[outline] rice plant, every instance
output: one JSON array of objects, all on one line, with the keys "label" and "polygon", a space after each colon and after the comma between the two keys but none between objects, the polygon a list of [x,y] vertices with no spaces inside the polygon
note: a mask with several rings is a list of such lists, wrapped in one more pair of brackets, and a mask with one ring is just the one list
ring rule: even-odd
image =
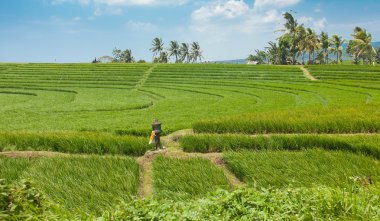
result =
[{"label": "rice plant", "polygon": [[200,158],[195,158],[181,159],[159,156],[153,162],[154,192],[155,198],[164,199],[186,199],[194,197],[199,197],[215,189],[230,189],[228,181],[222,170],[216,167],[208,160]]}]

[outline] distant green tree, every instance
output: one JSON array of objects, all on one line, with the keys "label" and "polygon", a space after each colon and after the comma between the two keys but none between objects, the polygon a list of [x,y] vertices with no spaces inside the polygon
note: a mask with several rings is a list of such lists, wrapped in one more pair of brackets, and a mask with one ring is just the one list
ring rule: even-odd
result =
[{"label": "distant green tree", "polygon": [[113,51],[113,57],[114,55],[113,62],[120,63],[133,63],[134,61],[134,57],[132,55],[132,51],[129,49],[127,49],[123,51],[117,48],[116,47]]},{"label": "distant green tree", "polygon": [[246,60],[249,61],[254,61],[258,63],[256,64],[266,64],[268,63],[268,59],[267,52],[258,50],[255,50],[256,55],[249,55]]},{"label": "distant green tree", "polygon": [[100,63],[100,62],[95,56],[95,59],[91,62],[94,63]]},{"label": "distant green tree", "polygon": [[322,49],[321,54],[323,58],[321,63],[324,64],[328,64],[329,56],[329,51],[330,43],[328,34],[326,32],[322,32],[320,36],[320,40],[321,48]]},{"label": "distant green tree", "polygon": [[372,45],[372,35],[364,29],[360,27],[355,27],[354,32],[352,35],[353,39],[354,40],[350,40],[347,49],[347,53],[348,53],[353,57],[354,61],[354,63],[358,64],[360,59],[365,63],[372,63],[375,59],[375,57],[377,53],[375,49]]},{"label": "distant green tree", "polygon": [[119,48],[114,48],[112,53],[113,55],[113,62],[119,63],[120,61],[121,63],[122,57],[122,50],[118,49]]},{"label": "distant green tree", "polygon": [[315,32],[315,31],[310,28],[307,28],[306,31],[306,35],[305,39],[306,43],[306,47],[308,54],[309,59],[308,63],[313,65],[316,52],[320,47],[320,43],[318,37]]},{"label": "distant green tree", "polygon": [[343,45],[345,41],[346,40],[343,40],[341,36],[336,35],[332,35],[331,39],[330,40],[331,45],[330,49],[333,53],[333,54],[337,56],[336,59],[336,63],[339,64],[341,63],[342,59],[343,49]]},{"label": "distant green tree", "polygon": [[180,53],[181,55],[180,47],[179,43],[176,41],[171,41],[169,45],[168,52],[168,56],[170,57],[174,56],[175,58],[175,63],[178,63],[179,61]]},{"label": "distant green tree", "polygon": [[290,61],[290,63],[295,64],[297,63],[297,59],[296,56],[299,49],[297,46],[300,40],[297,36],[297,27],[299,26],[297,21],[293,16],[293,15],[288,12],[287,12],[283,14],[283,15],[286,22],[284,25],[287,37],[287,43],[288,47],[287,52],[291,58]]},{"label": "distant green tree", "polygon": [[194,42],[191,44],[190,55],[191,59],[193,62],[202,61],[203,56],[202,55],[202,51],[198,42]]},{"label": "distant green tree", "polygon": [[153,57],[157,56],[155,55],[160,55],[163,50],[164,52],[164,44],[161,38],[156,37],[156,38],[153,39],[152,44],[152,48],[150,48],[150,51],[154,52],[153,53]]},{"label": "distant green tree", "polygon": [[302,64],[305,64],[305,55],[307,51],[306,31],[305,27],[303,25],[299,25],[297,28],[296,33],[297,38],[298,38],[297,44],[298,52],[297,50],[297,54],[298,58],[300,55],[302,59]]},{"label": "distant green tree", "polygon": [[375,57],[377,64],[380,64],[380,46],[377,50],[376,56]]},{"label": "distant green tree", "polygon": [[278,46],[277,43],[273,42],[268,42],[269,46],[267,48],[266,46],[267,52],[269,54],[267,54],[269,62],[274,65],[281,64],[281,50]]},{"label": "distant green tree", "polygon": [[189,63],[191,59],[190,51],[190,47],[188,43],[182,43],[180,49],[180,58],[181,62],[184,62]]},{"label": "distant green tree", "polygon": [[136,62],[138,63],[146,63],[146,61],[141,59]]},{"label": "distant green tree", "polygon": [[163,51],[161,52],[159,57],[154,58],[153,63],[168,63],[169,59],[168,54],[166,51]]}]

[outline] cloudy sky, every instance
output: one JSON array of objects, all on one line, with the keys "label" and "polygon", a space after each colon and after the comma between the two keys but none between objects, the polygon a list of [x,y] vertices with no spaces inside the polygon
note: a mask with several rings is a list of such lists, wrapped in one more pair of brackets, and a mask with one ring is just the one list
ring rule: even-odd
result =
[{"label": "cloudy sky", "polygon": [[174,40],[181,42],[187,42],[198,41],[204,51],[205,60],[220,60],[244,58],[256,49],[261,49],[265,47],[268,41],[274,41],[281,33],[275,31],[281,29],[283,24],[282,13],[292,10],[299,22],[318,31],[324,30],[332,34],[338,34],[349,40],[352,29],[356,26],[362,26],[372,33],[374,41],[380,40],[380,0],[239,0],[1,0],[0,7],[0,62],[89,62],[95,57],[112,54],[113,48],[132,49],[135,59],[152,60],[152,55],[149,51],[153,37],[162,37],[167,46],[169,41]]}]

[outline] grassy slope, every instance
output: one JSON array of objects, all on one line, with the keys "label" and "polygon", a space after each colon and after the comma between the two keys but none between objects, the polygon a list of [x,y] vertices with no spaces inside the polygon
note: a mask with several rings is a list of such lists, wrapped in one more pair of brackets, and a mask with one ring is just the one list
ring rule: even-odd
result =
[{"label": "grassy slope", "polygon": [[[36,130],[40,131],[75,130],[118,131],[122,133],[148,133],[153,118],[158,118],[163,121],[166,132],[191,127],[192,123],[204,119],[218,119],[225,116],[274,111],[292,110],[301,108],[348,105],[362,105],[368,102],[377,105],[378,89],[334,84],[330,82],[311,82],[304,78],[301,71],[296,67],[229,65],[158,65],[149,76],[145,76],[148,69],[152,67],[148,64],[116,65],[67,64],[63,65],[51,64],[2,64],[0,70],[1,77],[0,82],[0,112],[4,117],[0,119],[0,130]],[[379,69],[363,69],[379,74]],[[139,80],[148,77],[144,85],[140,85]]]}]

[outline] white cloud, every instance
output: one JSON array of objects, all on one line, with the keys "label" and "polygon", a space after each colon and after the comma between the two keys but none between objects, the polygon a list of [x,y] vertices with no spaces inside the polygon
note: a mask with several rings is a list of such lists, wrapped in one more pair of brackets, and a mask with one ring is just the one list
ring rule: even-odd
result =
[{"label": "white cloud", "polygon": [[212,35],[224,36],[228,36],[231,34],[251,34],[258,31],[261,32],[271,30],[271,31],[276,30],[277,24],[282,18],[282,16],[277,9],[265,10],[257,10],[241,0],[220,0],[217,2],[210,3],[199,8],[192,13],[192,24],[191,29],[197,32],[204,33],[208,32]]},{"label": "white cloud", "polygon": [[92,1],[90,0],[52,0],[52,4],[57,5],[57,4],[70,3],[78,3],[82,5],[87,5]]},{"label": "white cloud", "polygon": [[317,30],[315,31],[320,31],[324,29],[327,25],[327,20],[326,18],[322,18],[317,20],[312,17],[301,17],[300,19],[299,17],[299,22],[307,27],[312,27],[310,28]]},{"label": "white cloud", "polygon": [[102,4],[110,6],[130,6],[134,5],[139,6],[143,6],[164,5],[182,5],[190,1],[191,0],[52,0],[52,4],[74,3],[78,3],[82,5],[88,5],[92,3],[95,4]]},{"label": "white cloud", "polygon": [[92,0],[96,3],[111,5],[154,5],[181,5],[189,1],[187,0]]},{"label": "white cloud", "polygon": [[302,0],[256,0],[254,4],[254,8],[274,7],[278,8],[291,6],[299,3]]},{"label": "white cloud", "polygon": [[157,27],[151,23],[147,22],[133,21],[128,21],[126,25],[129,29],[137,31],[153,31],[157,30]]},{"label": "white cloud", "polygon": [[195,20],[202,21],[206,21],[212,18],[219,17],[228,19],[232,19],[245,14],[248,10],[249,12],[249,7],[244,1],[240,0],[227,0],[229,1],[223,3],[219,2],[220,3],[214,3],[204,6],[203,6],[192,13],[192,19]]}]

